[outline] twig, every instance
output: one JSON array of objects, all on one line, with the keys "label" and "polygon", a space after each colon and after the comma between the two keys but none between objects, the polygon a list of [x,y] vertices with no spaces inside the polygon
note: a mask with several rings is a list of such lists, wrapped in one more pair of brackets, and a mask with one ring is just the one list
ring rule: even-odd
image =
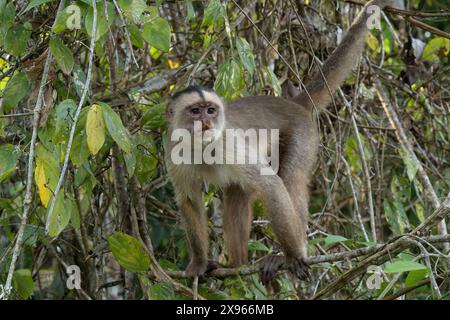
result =
[{"label": "twig", "polygon": [[46,225],[46,233],[48,233],[50,224],[54,209],[57,199],[58,194],[63,184],[69,161],[69,157],[75,133],[76,126],[78,118],[85,100],[89,88],[93,64],[96,31],[97,25],[97,14],[96,1],[92,0],[93,14],[92,32],[90,45],[89,50],[89,60],[88,69],[86,75],[86,81],[83,90],[73,121],[66,151],[63,165],[58,182],[53,195],[47,218]]},{"label": "twig", "polygon": [[[32,192],[35,147],[37,139],[37,133],[39,124],[41,109],[42,111],[44,92],[50,68],[52,57],[50,50],[49,49],[47,56],[43,72],[36,103],[33,113],[33,124],[32,135],[30,145],[30,149],[28,157],[26,189],[24,199],[24,208],[19,229],[17,235],[12,257],[8,273],[3,292],[3,299],[7,300],[10,292],[12,288],[11,285],[16,262],[20,253],[25,227],[30,211],[32,199],[31,190]],[[55,18],[59,14],[64,7],[65,1],[61,0]]]}]

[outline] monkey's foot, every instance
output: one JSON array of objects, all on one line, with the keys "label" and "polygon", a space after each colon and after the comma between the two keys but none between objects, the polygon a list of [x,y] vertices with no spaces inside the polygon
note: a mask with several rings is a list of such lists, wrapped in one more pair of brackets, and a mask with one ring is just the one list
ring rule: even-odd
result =
[{"label": "monkey's foot", "polygon": [[286,261],[286,266],[289,271],[300,280],[307,280],[311,282],[312,282],[312,278],[311,274],[309,270],[310,269],[308,265],[305,262],[303,258],[287,258]]},{"label": "monkey's foot", "polygon": [[275,279],[277,273],[285,263],[286,259],[284,255],[269,255],[265,257],[264,257],[262,261],[260,263],[259,269],[261,281],[262,281],[264,285],[267,285]]},{"label": "monkey's foot", "polygon": [[190,277],[200,276],[204,274],[206,271],[208,266],[208,262],[191,261],[187,267],[185,271],[187,276]]}]

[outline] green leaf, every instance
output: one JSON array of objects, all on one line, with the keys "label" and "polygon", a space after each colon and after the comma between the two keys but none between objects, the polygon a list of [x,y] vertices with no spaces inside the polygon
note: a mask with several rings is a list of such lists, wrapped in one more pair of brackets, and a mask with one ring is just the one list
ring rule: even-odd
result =
[{"label": "green leaf", "polygon": [[147,293],[150,300],[172,300],[175,298],[175,294],[174,289],[171,283],[165,282],[161,282],[151,286],[148,290]]},{"label": "green leaf", "polygon": [[77,29],[81,28],[81,8],[74,4],[63,9],[58,15],[53,25],[52,30],[55,34],[61,33],[67,29]]},{"label": "green leaf", "polygon": [[84,88],[86,81],[86,76],[84,72],[78,64],[74,65],[71,81],[72,80],[76,91],[78,96],[81,98]]},{"label": "green leaf", "polygon": [[79,167],[83,165],[89,157],[90,153],[88,148],[86,136],[86,132],[84,130],[75,135],[70,155],[70,159],[72,162],[74,166]]},{"label": "green leaf", "polygon": [[23,14],[32,9],[42,4],[47,3],[52,1],[54,0],[32,0],[28,5],[24,11],[21,13]]},{"label": "green leaf", "polygon": [[56,115],[55,128],[55,132],[53,138],[53,143],[57,143],[65,141],[67,135],[73,118],[76,111],[76,106],[75,102],[71,99],[66,99],[58,104],[55,109]]},{"label": "green leaf", "polygon": [[418,270],[427,270],[426,266],[416,262],[407,260],[396,260],[396,261],[385,264],[387,265],[383,268],[386,273],[395,273],[411,271]]},{"label": "green leaf", "polygon": [[336,235],[329,235],[324,239],[324,243],[327,245],[332,245],[332,244],[344,242],[350,241],[352,241],[342,236]]},{"label": "green leaf", "polygon": [[15,171],[16,167],[17,161],[19,158],[20,154],[15,148],[12,144],[2,144],[4,145],[0,145],[0,182],[4,181],[6,179]]},{"label": "green leaf", "polygon": [[219,27],[224,21],[225,14],[225,10],[220,1],[216,0],[211,0],[208,5],[204,13],[202,24],[202,26],[213,27]]},{"label": "green leaf", "polygon": [[271,68],[266,67],[265,69],[264,67],[264,75],[267,83],[273,87],[274,93],[276,96],[280,96],[281,94],[281,87],[280,83],[278,79],[274,73]]},{"label": "green leaf", "polygon": [[0,27],[0,47],[4,46],[4,43],[6,35],[10,27],[13,25],[15,17],[15,7],[13,3],[11,2],[5,5],[5,0],[0,0],[0,22],[1,20]]},{"label": "green leaf", "polygon": [[250,251],[254,251],[269,252],[271,251],[267,246],[262,243],[258,241],[253,240],[249,240],[248,246],[248,250]]},{"label": "green leaf", "polygon": [[100,106],[94,103],[90,108],[87,115],[86,126],[87,143],[91,154],[96,155],[103,145],[105,140],[105,124],[102,113],[102,110]]},{"label": "green leaf", "polygon": [[[97,6],[97,22],[96,29],[95,40],[97,40],[106,33],[108,32],[116,17],[115,8],[113,3],[107,1],[107,5],[108,21],[106,18],[103,6],[103,1],[102,4]],[[87,33],[90,37],[92,36],[93,20],[94,15],[92,6],[88,10],[85,20],[85,25]]]},{"label": "green leaf", "polygon": [[129,132],[124,126],[118,114],[114,112],[110,106],[102,102],[97,103],[101,106],[103,113],[103,117],[105,121],[108,131],[110,135],[117,144],[124,152],[129,153],[131,152],[132,145]]},{"label": "green leaf", "polygon": [[408,177],[410,181],[413,181],[417,172],[419,164],[417,160],[417,159],[411,157],[409,153],[407,152],[402,148],[399,151],[403,161],[406,166],[407,172]]},{"label": "green leaf", "polygon": [[28,269],[19,269],[14,272],[13,277],[13,286],[14,290],[18,295],[20,299],[28,299],[33,296],[34,290],[34,285],[30,270]]},{"label": "green leaf", "polygon": [[131,272],[144,272],[148,270],[150,266],[150,259],[148,255],[140,242],[136,239],[124,233],[118,232],[114,232],[108,239],[108,243],[113,255],[115,258],[123,268]]},{"label": "green leaf", "polygon": [[143,26],[142,35],[143,39],[149,44],[154,47],[164,52],[168,52],[170,47],[171,28],[168,22],[162,18],[158,17]]},{"label": "green leaf", "polygon": [[4,49],[9,53],[17,57],[21,56],[27,48],[27,42],[31,35],[31,26],[28,22],[24,25],[20,25],[11,27],[7,32],[5,37],[4,44]]},{"label": "green leaf", "polygon": [[72,52],[59,38],[54,38],[50,40],[50,50],[52,54],[53,54],[58,65],[65,74],[70,74],[73,68],[74,64],[74,60]]},{"label": "green leaf", "polygon": [[[56,237],[66,228],[70,221],[72,215],[72,211],[73,207],[70,201],[64,197],[63,191],[58,194],[58,195],[52,215],[49,225],[48,233],[50,237]],[[51,207],[49,206],[48,210]]]},{"label": "green leaf", "polygon": [[442,37],[437,37],[428,42],[424,48],[422,56],[422,60],[427,61],[434,61],[438,60],[442,57],[448,56],[448,55],[450,51],[450,39],[449,39]]},{"label": "green leaf", "polygon": [[17,72],[9,81],[6,86],[3,92],[3,104],[4,112],[7,113],[17,106],[20,101],[26,96],[29,90],[29,82],[24,72]]},{"label": "green leaf", "polygon": [[241,64],[237,62],[233,59],[228,59],[220,66],[214,85],[214,90],[221,96],[222,96],[227,100],[232,100],[239,97],[244,86],[243,68]]},{"label": "green leaf", "polygon": [[252,76],[255,68],[256,67],[255,58],[249,43],[248,44],[247,40],[239,36],[236,40],[236,46],[239,56],[244,67],[250,74],[250,76]]},{"label": "green leaf", "polygon": [[420,270],[414,270],[409,272],[405,280],[404,285],[408,287],[411,286],[415,285],[418,282],[426,277],[428,273],[428,270],[426,269],[422,269]]}]

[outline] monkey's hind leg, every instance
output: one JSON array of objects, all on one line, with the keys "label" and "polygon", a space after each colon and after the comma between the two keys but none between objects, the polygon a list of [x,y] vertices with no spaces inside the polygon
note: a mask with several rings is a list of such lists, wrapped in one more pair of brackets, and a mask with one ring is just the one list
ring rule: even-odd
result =
[{"label": "monkey's hind leg", "polygon": [[306,258],[306,234],[303,232],[305,229],[299,216],[295,209],[288,191],[282,179],[275,174],[274,176],[265,176],[261,191],[268,211],[274,232],[283,249],[285,256],[277,256],[272,259],[265,259],[266,263],[263,261],[261,267],[262,280],[264,281],[264,275],[267,280],[273,279],[283,263],[293,275],[302,280],[310,279],[309,270],[303,259]]},{"label": "monkey's hind leg", "polygon": [[224,204],[223,227],[225,247],[228,260],[228,265],[231,267],[238,267],[248,262],[248,242],[251,229],[252,215],[252,199],[251,194],[238,185],[230,185],[224,191]]}]

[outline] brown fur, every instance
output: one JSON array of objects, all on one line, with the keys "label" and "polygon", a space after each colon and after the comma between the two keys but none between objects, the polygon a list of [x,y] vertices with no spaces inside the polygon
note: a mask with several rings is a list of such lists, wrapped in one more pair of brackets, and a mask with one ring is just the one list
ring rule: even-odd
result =
[{"label": "brown fur", "polygon": [[[308,185],[318,151],[319,139],[312,111],[313,105],[319,109],[324,108],[331,100],[330,92],[336,91],[345,79],[361,55],[367,30],[366,23],[367,17],[364,8],[339,46],[325,63],[321,72],[305,87],[314,103],[312,103],[305,90],[293,99],[265,96],[241,98],[225,106],[213,92],[209,91],[204,95],[195,88],[177,95],[168,105],[169,123],[169,136],[176,128],[191,128],[191,119],[183,115],[185,108],[209,99],[221,108],[220,114],[215,121],[215,126],[221,130],[225,128],[256,129],[280,129],[280,167],[277,175],[264,176],[259,173],[260,164],[254,165],[174,165],[168,156],[167,162],[168,170],[177,195],[177,200],[184,217],[191,253],[191,261],[187,269],[187,275],[200,275],[205,272],[207,263],[208,242],[206,216],[200,189],[204,181],[221,187],[224,191],[224,238],[230,266],[236,267],[246,263],[248,258],[247,247],[251,224],[251,205],[255,195],[263,199],[274,231],[284,251],[288,269],[301,278],[307,277],[306,266],[303,261],[307,254],[306,232],[308,216]],[[383,7],[391,1],[375,1],[366,5],[375,4]],[[272,259],[270,265],[279,267],[280,263]],[[169,142],[167,150],[172,150],[174,143]],[[269,267],[267,275],[272,275],[273,271]],[[322,80],[324,75],[327,83]]]}]

